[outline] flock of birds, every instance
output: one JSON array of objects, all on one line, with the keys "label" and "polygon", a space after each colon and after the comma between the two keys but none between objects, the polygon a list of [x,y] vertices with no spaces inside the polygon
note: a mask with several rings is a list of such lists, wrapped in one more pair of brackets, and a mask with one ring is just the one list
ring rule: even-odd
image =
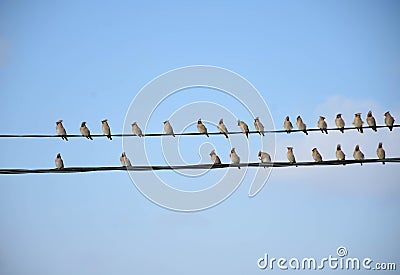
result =
[{"label": "flock of birds", "polygon": [[[66,130],[62,124],[63,120],[56,121],[56,132],[62,139],[68,141]],[[364,122],[361,117],[361,113],[356,113],[353,122],[354,127],[362,134]],[[89,129],[86,125],[86,121],[82,121],[80,129],[80,134],[88,139],[93,140]],[[366,122],[373,131],[377,132],[376,121],[370,110],[366,118]],[[392,131],[395,120],[388,111],[384,115],[384,124]],[[103,133],[108,139],[112,140],[111,131],[107,119],[102,121],[102,129]],[[341,114],[337,114],[335,120],[336,127],[344,134],[345,123]],[[322,133],[328,134],[328,129],[325,117],[320,116],[317,124]],[[264,136],[264,127],[259,118],[257,116],[254,120],[254,127],[259,134]],[[267,152],[258,151],[258,157],[262,163],[271,163],[271,157]],[[308,136],[307,127],[299,115],[296,120],[297,128]],[[249,127],[244,121],[238,120],[237,124],[248,140],[249,132]],[[290,120],[289,116],[286,116],[283,125],[284,130],[289,134],[294,128]],[[227,139],[229,133],[227,128],[224,123],[222,117],[217,126],[220,133],[224,134]],[[167,119],[164,123],[164,130],[165,134],[175,137],[175,134],[169,121]],[[207,129],[200,118],[198,119],[197,126],[198,132],[209,137]],[[355,160],[364,160],[364,155],[357,144],[352,155]],[[240,158],[233,147],[229,155],[231,160],[232,164],[240,164]],[[143,133],[136,121],[131,124],[133,134],[142,138]],[[121,165],[127,167],[131,166],[131,162],[124,151],[120,157]],[[345,160],[345,156],[339,143],[336,148],[336,157],[339,162]],[[287,158],[289,162],[295,164],[296,162],[292,147],[287,147]],[[58,153],[55,160],[56,169],[64,169],[64,164],[60,153]],[[376,152],[378,159],[385,159],[385,152],[380,141]],[[312,157],[317,162],[323,162],[322,157],[316,148],[312,148]],[[213,149],[210,153],[211,161],[215,164],[221,164],[221,160]]]}]

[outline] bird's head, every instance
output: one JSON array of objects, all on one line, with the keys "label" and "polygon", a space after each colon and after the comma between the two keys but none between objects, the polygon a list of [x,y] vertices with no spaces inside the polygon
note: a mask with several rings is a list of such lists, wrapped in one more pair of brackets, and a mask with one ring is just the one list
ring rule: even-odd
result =
[{"label": "bird's head", "polygon": [[61,154],[59,152],[57,155],[57,158],[61,158]]},{"label": "bird's head", "polygon": [[338,113],[340,114],[337,114],[336,118],[341,118],[342,114]]},{"label": "bird's head", "polygon": [[355,147],[355,151],[359,151],[359,145],[356,145]]},{"label": "bird's head", "polygon": [[109,120],[105,119],[100,122],[105,123]]},{"label": "bird's head", "polygon": [[215,155],[216,154],[214,149],[210,152],[210,156]]},{"label": "bird's head", "polygon": [[261,157],[262,152],[260,150],[258,153],[258,157]]},{"label": "bird's head", "polygon": [[383,146],[382,142],[379,142],[378,147],[378,148],[382,148],[382,144]]},{"label": "bird's head", "polygon": [[341,144],[338,144],[337,146],[337,150],[341,150]]},{"label": "bird's head", "polygon": [[198,120],[198,124],[202,124],[202,121],[200,117]]},{"label": "bird's head", "polygon": [[232,148],[231,151],[231,153],[235,153],[235,148]]},{"label": "bird's head", "polygon": [[81,128],[82,127],[86,126],[86,122],[84,120],[81,124]]},{"label": "bird's head", "polygon": [[385,112],[384,116],[386,117],[390,117],[391,116],[388,110],[387,112]]},{"label": "bird's head", "polygon": [[288,151],[292,151],[293,149],[293,147],[287,147]]}]

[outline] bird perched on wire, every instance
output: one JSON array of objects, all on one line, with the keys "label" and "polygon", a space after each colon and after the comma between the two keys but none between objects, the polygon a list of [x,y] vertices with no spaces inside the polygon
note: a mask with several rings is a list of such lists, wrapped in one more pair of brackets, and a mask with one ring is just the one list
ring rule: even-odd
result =
[{"label": "bird perched on wire", "polygon": [[58,153],[55,160],[55,165],[57,169],[62,169],[64,168],[64,164],[60,153]]},{"label": "bird perched on wire", "polygon": [[84,120],[81,124],[80,131],[82,136],[86,137],[88,139],[93,140],[93,138],[91,136],[89,128],[86,126],[86,122]]},{"label": "bird perched on wire", "polygon": [[306,125],[303,121],[300,115],[299,115],[296,120],[296,124],[299,130],[303,131],[307,136],[308,134],[308,133],[306,129]]},{"label": "bird perched on wire", "polygon": [[212,159],[213,164],[221,164],[221,161],[219,157],[215,152],[215,150],[212,150],[210,153],[211,161]]},{"label": "bird perched on wire", "polygon": [[372,111],[368,111],[366,121],[368,125],[369,126],[371,127],[373,131],[377,132],[376,123],[376,121],[372,114]]},{"label": "bird perched on wire", "polygon": [[175,135],[172,127],[169,121],[170,120],[167,120],[163,122],[164,124],[164,130],[165,134],[169,135],[173,135],[171,136],[175,137]]},{"label": "bird perched on wire", "polygon": [[341,148],[341,144],[338,144],[336,150],[336,159],[339,161],[344,161],[345,159],[345,155]]},{"label": "bird perched on wire", "polygon": [[[293,151],[293,147],[287,147],[287,151],[288,149],[286,156],[287,154],[287,158],[290,163],[295,164],[296,162],[295,157]],[[297,168],[297,165],[296,166]]]},{"label": "bird perched on wire", "polygon": [[[232,164],[239,164],[240,162],[240,158],[237,154],[234,147],[233,149],[232,147],[231,151],[230,156],[229,154]],[[238,166],[238,169],[240,169],[240,166]]]},{"label": "bird perched on wire", "polygon": [[219,121],[219,125],[218,123],[217,127],[220,133],[223,133],[228,140],[229,136],[228,138],[228,132],[227,128],[224,123],[222,117]]},{"label": "bird perched on wire", "polygon": [[245,133],[247,140],[249,135],[249,130],[248,126],[244,121],[238,120],[238,126],[240,126],[242,132]]},{"label": "bird perched on wire", "polygon": [[105,119],[101,121],[102,123],[102,128],[103,134],[107,136],[108,139],[112,140],[112,138],[110,128],[108,124],[108,120],[106,119]]},{"label": "bird perched on wire", "polygon": [[327,128],[327,124],[325,120],[325,117],[321,116],[320,115],[318,122],[318,129],[319,127],[322,133],[326,132],[324,133],[327,134],[328,134]]},{"label": "bird perched on wire", "polygon": [[384,121],[386,126],[388,126],[389,130],[392,131],[395,120],[391,115],[388,110],[384,115],[385,117]]},{"label": "bird perched on wire", "polygon": [[259,117],[255,117],[254,121],[254,125],[257,132],[258,131],[260,135],[264,136],[264,127],[262,123],[260,122]]},{"label": "bird perched on wire", "polygon": [[66,135],[67,135],[66,131],[62,124],[63,120],[58,120],[56,123],[56,129],[57,135],[61,136],[62,139],[68,141],[68,139]]},{"label": "bird perched on wire", "polygon": [[[261,163],[271,163],[271,156],[269,154],[265,152],[259,151],[258,154],[259,160],[260,158]],[[265,165],[264,168],[266,168]]]},{"label": "bird perched on wire", "polygon": [[317,162],[321,162],[323,161],[322,158],[321,154],[318,152],[317,148],[313,148],[312,151],[312,156],[316,163]]},{"label": "bird perched on wire", "polygon": [[121,165],[125,167],[129,167],[132,166],[130,161],[128,157],[127,157],[125,152],[122,152],[121,156],[120,157],[120,161]]},{"label": "bird perched on wire", "polygon": [[290,121],[289,116],[286,116],[283,126],[283,127],[286,131],[289,134],[293,128],[293,126],[291,122]]},{"label": "bird perched on wire", "polygon": [[361,113],[356,113],[355,116],[353,123],[353,124],[358,131],[359,132],[362,134],[363,134],[363,127],[362,129],[363,122],[361,118]]},{"label": "bird perched on wire", "polygon": [[336,115],[335,123],[337,128],[343,133],[344,133],[345,122],[344,121],[342,117],[342,113],[341,115],[340,113]]},{"label": "bird perched on wire", "polygon": [[[357,146],[356,144],[353,154],[353,158],[356,160],[362,160],[364,159],[364,155],[361,151],[358,144]],[[362,163],[361,161],[361,165],[362,167]]]},{"label": "bird perched on wire", "polygon": [[[378,147],[376,151],[376,152],[378,159],[385,159],[385,150],[383,149],[382,142],[379,142]],[[384,165],[385,163],[383,160],[382,164]]]},{"label": "bird perched on wire", "polygon": [[201,118],[199,118],[198,121],[197,126],[197,130],[198,128],[199,133],[205,134],[208,138],[209,137],[206,126],[202,123]]},{"label": "bird perched on wire", "polygon": [[131,125],[132,127],[132,131],[134,135],[141,137],[143,137],[143,135],[142,131],[138,125],[137,126],[137,122],[133,122]]}]

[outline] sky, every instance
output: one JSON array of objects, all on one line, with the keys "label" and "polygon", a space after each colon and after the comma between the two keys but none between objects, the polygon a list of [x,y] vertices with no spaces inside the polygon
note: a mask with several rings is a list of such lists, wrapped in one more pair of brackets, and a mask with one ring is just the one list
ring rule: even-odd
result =
[{"label": "sky", "polygon": [[[383,124],[383,115],[387,110],[400,122],[400,41],[399,18],[400,4],[396,1],[254,1],[246,4],[229,1],[180,2],[176,1],[6,1],[0,3],[0,134],[55,134],[55,122],[62,118],[68,134],[78,134],[80,123],[85,120],[92,133],[101,133],[101,120],[107,118],[113,133],[121,133],[132,101],[142,88],[153,79],[171,70],[192,65],[210,65],[228,69],[242,76],[258,90],[269,108],[259,115],[265,125],[281,130],[286,114],[294,121],[300,114],[308,127],[316,127],[319,115],[325,115],[328,126],[333,127],[336,114],[340,112],[349,127],[356,112],[361,112],[364,121],[367,112],[371,109],[379,125]],[[311,273],[307,271],[259,270],[256,261],[266,253],[271,257],[314,257],[318,259],[336,254],[338,246],[346,247],[351,257],[370,257],[376,262],[395,262],[400,269],[398,164],[376,164],[327,167],[293,167],[273,169],[264,188],[253,198],[247,197],[252,178],[246,176],[236,191],[222,203],[203,211],[184,213],[166,209],[148,200],[136,187],[126,171],[73,174],[0,175],[0,274],[214,274]],[[118,166],[122,147],[121,138],[87,140],[83,138],[72,138],[67,142],[57,139],[4,139],[0,140],[0,168],[53,168],[55,155],[60,151],[66,166]],[[319,133],[266,136],[264,142],[276,145],[269,152],[279,161],[286,161],[286,146],[293,146],[297,161],[311,161],[311,149],[317,146],[324,159],[334,159],[336,144],[341,143],[347,158],[351,159],[354,146],[358,143],[367,158],[375,158],[377,143],[382,141],[388,158],[400,155],[399,130],[383,128],[376,133],[367,128],[362,136],[357,131]],[[237,131],[236,117],[245,120],[252,129],[253,115],[232,98],[209,87],[181,90],[165,100],[157,108],[147,128],[148,132],[162,132],[162,122],[177,112],[191,123],[185,125],[173,124],[175,130],[195,131],[198,117],[205,117],[207,126],[212,132],[220,115],[188,104],[205,101],[220,105],[233,115],[224,121],[229,130]],[[243,136],[232,137],[229,144],[222,136],[196,136],[164,141],[176,147],[163,147],[157,138],[147,139],[131,138],[133,148],[146,142],[146,155],[152,164],[164,164],[169,161],[183,161],[187,163],[209,163],[208,151],[215,147],[223,162],[229,162],[229,151],[233,143],[241,156],[255,162],[261,145],[260,136],[252,135],[247,143]],[[212,186],[226,172],[213,170],[195,178],[172,171],[157,172],[158,176],[177,189],[198,190]],[[144,155],[127,154],[134,165],[143,165]],[[229,174],[240,178],[243,172],[229,167]],[[164,149],[177,148],[181,157],[177,159],[173,149],[163,154]],[[189,105],[190,113],[178,111]],[[144,171],[140,180],[150,181]],[[271,114],[273,122],[267,121],[267,113]],[[343,273],[326,269],[327,273]],[[144,128],[146,121],[137,121]]]}]

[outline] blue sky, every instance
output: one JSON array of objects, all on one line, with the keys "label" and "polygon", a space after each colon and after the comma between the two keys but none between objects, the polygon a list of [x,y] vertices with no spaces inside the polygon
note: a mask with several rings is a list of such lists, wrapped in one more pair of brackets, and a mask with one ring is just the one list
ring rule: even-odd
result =
[{"label": "blue sky", "polygon": [[[108,118],[113,133],[122,133],[125,116],[132,100],[142,87],[157,76],[175,68],[199,64],[213,65],[229,69],[243,76],[257,88],[267,103],[276,127],[281,128],[286,114],[293,119],[300,113],[308,127],[315,127],[320,114],[325,116],[329,126],[333,126],[335,114],[341,112],[349,126],[355,112],[361,112],[364,120],[367,112],[372,109],[379,125],[383,123],[383,113],[388,110],[400,121],[400,59],[399,2],[393,1],[260,1],[243,4],[228,1],[176,2],[22,1],[1,1],[0,6],[0,132],[9,134],[36,133],[51,134],[55,132],[55,121],[62,118],[69,134],[78,133],[81,121],[85,120],[93,133],[101,133],[101,119]],[[0,176],[0,274],[130,274],[134,273],[165,274],[253,274],[265,272],[257,268],[256,261],[266,253],[274,257],[324,257],[335,253],[337,246],[345,245],[353,257],[370,257],[377,261],[399,263],[399,203],[398,168],[395,164],[360,166],[274,169],[265,188],[254,199],[247,196],[251,181],[246,179],[231,197],[214,208],[196,213],[180,213],[164,209],[147,200],[135,187],[126,172]],[[58,139],[1,139],[1,168],[52,168],[57,153],[61,152],[66,166],[118,166],[122,145],[121,140],[96,139],[92,142],[79,138],[64,142]],[[377,144],[382,141],[388,157],[400,156],[399,130],[380,129],[376,134],[368,130],[363,136],[355,132],[301,135],[278,135],[276,139],[276,159],[285,160],[286,146],[293,145],[297,160],[311,160],[311,149],[317,146],[325,159],[334,159],[336,143],[342,143],[344,152],[350,159],[355,145],[359,143],[367,158],[374,158]],[[163,120],[188,102],[205,100],[226,105],[235,115],[252,125],[252,118],[247,111],[236,107],[234,101],[208,89],[194,89],[178,94],[159,109],[159,125],[156,121],[148,127],[161,130]],[[183,139],[180,148],[183,158],[190,163],[199,163],[205,140],[216,147],[223,161],[228,162],[229,146],[220,136],[207,139],[203,137]],[[172,172],[161,172],[160,176],[183,188],[193,181]],[[194,181],[205,189],[221,171],[212,171]],[[252,160],[256,161],[259,140],[253,135],[249,143]],[[162,163],[161,152],[156,146],[149,153],[155,162]],[[226,121],[228,129],[237,130],[236,121]],[[141,156],[130,155],[133,164],[140,164]],[[246,144],[243,137],[238,137],[238,143]],[[194,123],[187,130],[196,131]],[[198,120],[196,112],[191,119]]]}]

